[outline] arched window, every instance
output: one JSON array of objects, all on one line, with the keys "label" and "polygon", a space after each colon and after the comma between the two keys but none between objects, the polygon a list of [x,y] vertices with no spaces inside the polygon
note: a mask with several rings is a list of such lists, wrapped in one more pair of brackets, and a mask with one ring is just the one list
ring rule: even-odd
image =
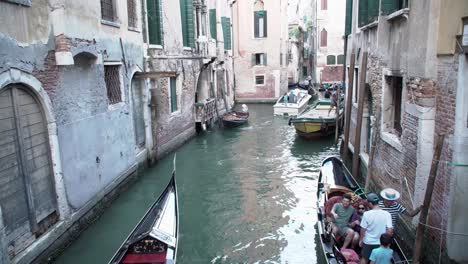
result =
[{"label": "arched window", "polygon": [[320,36],[320,46],[322,47],[326,47],[327,45],[327,33],[326,29],[322,29]]},{"label": "arched window", "polygon": [[336,63],[336,57],[333,55],[328,55],[327,58],[327,65],[335,65]]},{"label": "arched window", "polygon": [[254,37],[257,38],[263,38],[267,37],[267,12],[264,8],[264,4],[262,0],[256,0],[254,3]]},{"label": "arched window", "polygon": [[344,55],[340,54],[342,55],[338,55],[337,58],[337,64],[344,64]]}]

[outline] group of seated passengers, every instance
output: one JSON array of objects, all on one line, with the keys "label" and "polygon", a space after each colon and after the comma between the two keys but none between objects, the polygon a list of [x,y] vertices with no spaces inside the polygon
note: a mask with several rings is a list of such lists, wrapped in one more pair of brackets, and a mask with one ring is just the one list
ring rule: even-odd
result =
[{"label": "group of seated passengers", "polygon": [[357,202],[356,209],[351,205],[352,201],[352,194],[344,194],[340,203],[335,203],[332,208],[330,214],[332,217],[332,231],[334,235],[344,238],[342,249],[353,248],[361,251],[361,257],[360,264],[366,264],[371,259],[371,263],[384,264],[390,263],[392,252],[388,247],[390,245],[393,232],[396,221],[400,214],[404,214],[410,216],[414,216],[420,212],[421,206],[413,210],[407,209],[398,202],[400,195],[397,191],[391,188],[383,189],[380,194],[383,200],[381,202],[377,194],[371,193],[367,194],[367,200],[361,199]]}]

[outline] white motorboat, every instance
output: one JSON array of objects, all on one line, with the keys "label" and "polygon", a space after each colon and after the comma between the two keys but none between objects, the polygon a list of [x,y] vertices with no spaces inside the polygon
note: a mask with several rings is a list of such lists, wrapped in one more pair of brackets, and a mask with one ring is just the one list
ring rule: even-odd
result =
[{"label": "white motorboat", "polygon": [[289,91],[279,98],[274,106],[274,115],[291,116],[296,116],[306,109],[309,101],[313,96],[309,95],[307,90],[299,89],[294,89]]}]

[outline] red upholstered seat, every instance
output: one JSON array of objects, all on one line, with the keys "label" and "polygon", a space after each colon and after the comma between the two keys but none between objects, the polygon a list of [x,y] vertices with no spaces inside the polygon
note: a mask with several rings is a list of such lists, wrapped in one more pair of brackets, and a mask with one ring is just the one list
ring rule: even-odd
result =
[{"label": "red upholstered seat", "polygon": [[339,203],[342,201],[342,196],[334,196],[327,200],[325,204],[325,212],[327,217],[330,217],[331,215],[331,211],[334,205],[334,204]]},{"label": "red upholstered seat", "polygon": [[123,258],[122,263],[126,264],[149,263],[153,264],[157,264],[161,263],[161,264],[165,263],[166,259],[166,252],[162,252],[164,253],[141,254],[128,254]]}]

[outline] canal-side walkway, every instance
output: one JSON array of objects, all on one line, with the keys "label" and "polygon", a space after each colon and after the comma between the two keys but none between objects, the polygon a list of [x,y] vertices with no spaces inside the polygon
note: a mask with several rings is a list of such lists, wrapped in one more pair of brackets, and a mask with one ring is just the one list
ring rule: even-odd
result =
[{"label": "canal-side walkway", "polygon": [[[233,130],[214,129],[201,134],[177,150],[177,177],[180,211],[180,233],[177,263],[320,263],[317,259],[319,247],[316,242],[316,181],[321,160],[327,156],[337,154],[337,149],[333,144],[333,138],[317,141],[305,141],[297,137],[293,127],[289,127],[287,119],[273,117],[272,105],[248,105],[251,114],[248,125]],[[99,219],[80,236],[54,263],[66,264],[83,263],[106,263],[168,182],[171,173],[173,155],[169,155],[144,173],[126,192],[121,194]]]}]

